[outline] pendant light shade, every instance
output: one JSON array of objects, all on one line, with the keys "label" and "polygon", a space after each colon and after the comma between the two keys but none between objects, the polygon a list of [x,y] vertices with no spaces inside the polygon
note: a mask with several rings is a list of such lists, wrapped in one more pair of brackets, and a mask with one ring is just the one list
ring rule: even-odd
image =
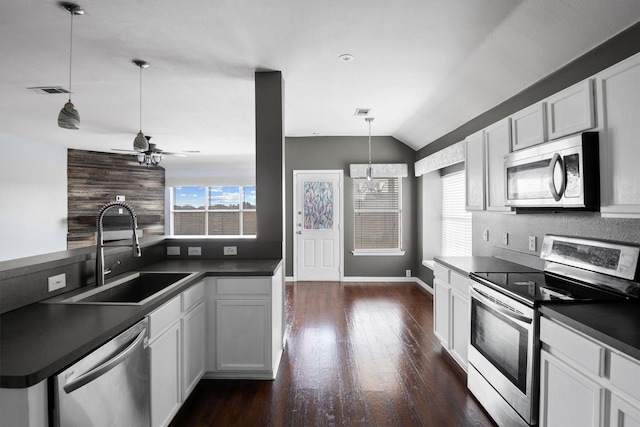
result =
[{"label": "pendant light shade", "polygon": [[134,150],[141,151],[147,151],[149,148],[149,144],[148,140],[145,136],[142,131],[142,68],[148,68],[149,64],[145,61],[136,59],[132,61],[140,70],[140,82],[139,86],[140,90],[139,96],[140,100],[140,106],[139,119],[140,129],[135,138],[134,139]]},{"label": "pendant light shade", "polygon": [[80,125],[80,117],[71,100],[72,65],[73,41],[73,19],[74,15],[80,15],[84,14],[84,10],[79,6],[72,3],[62,2],[58,4],[70,13],[71,18],[71,22],[69,58],[69,99],[67,103],[65,103],[58,116],[58,126],[67,129],[79,129]]}]

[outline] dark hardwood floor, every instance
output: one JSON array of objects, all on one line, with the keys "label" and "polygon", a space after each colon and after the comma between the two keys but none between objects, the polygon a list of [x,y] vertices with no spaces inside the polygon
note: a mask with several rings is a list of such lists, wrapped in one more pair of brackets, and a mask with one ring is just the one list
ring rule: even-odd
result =
[{"label": "dark hardwood floor", "polygon": [[433,332],[432,297],[417,285],[402,283],[299,282],[286,285],[287,343],[276,380],[271,381],[219,380],[202,380],[172,422],[170,427],[187,426],[493,426],[492,421],[466,389],[464,374],[442,349]]}]

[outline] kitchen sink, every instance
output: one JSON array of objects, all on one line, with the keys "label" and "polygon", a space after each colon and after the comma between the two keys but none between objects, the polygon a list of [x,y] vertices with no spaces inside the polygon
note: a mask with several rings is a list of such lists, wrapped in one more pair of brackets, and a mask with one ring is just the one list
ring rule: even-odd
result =
[{"label": "kitchen sink", "polygon": [[133,274],[111,281],[100,287],[93,286],[88,290],[77,291],[71,294],[65,294],[47,301],[48,303],[71,304],[118,305],[141,305],[167,292],[183,283],[197,273],[137,272]]}]

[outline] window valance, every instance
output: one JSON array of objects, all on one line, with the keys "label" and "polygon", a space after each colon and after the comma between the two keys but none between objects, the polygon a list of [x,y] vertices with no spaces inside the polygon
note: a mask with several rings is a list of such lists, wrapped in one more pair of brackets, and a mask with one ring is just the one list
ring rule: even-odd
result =
[{"label": "window valance", "polygon": [[465,160],[465,150],[464,141],[461,141],[428,156],[420,160],[415,163],[415,176],[417,177],[429,172],[447,167]]},{"label": "window valance", "polygon": [[[386,164],[374,163],[372,166],[372,178],[408,177],[408,165],[403,163]],[[366,170],[369,164],[350,164],[350,178],[366,178]]]}]

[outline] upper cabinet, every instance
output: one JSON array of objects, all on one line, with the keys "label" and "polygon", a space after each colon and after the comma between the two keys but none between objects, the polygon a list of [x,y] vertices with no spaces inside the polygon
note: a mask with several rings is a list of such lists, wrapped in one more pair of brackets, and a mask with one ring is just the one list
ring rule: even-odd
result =
[{"label": "upper cabinet", "polygon": [[592,79],[587,79],[555,94],[546,99],[547,116],[548,136],[550,140],[556,139],[565,136],[590,129],[595,126],[595,115],[594,102],[593,83]]},{"label": "upper cabinet", "polygon": [[547,140],[546,131],[546,102],[539,102],[524,109],[516,113],[511,116],[511,151],[515,151],[545,142]]},{"label": "upper cabinet", "polygon": [[485,210],[485,168],[484,145],[484,129],[465,138],[465,168],[466,190],[466,210]]},{"label": "upper cabinet", "polygon": [[640,164],[640,153],[638,142],[640,138],[640,53],[611,67],[596,75],[596,85],[598,93],[598,120],[600,127],[600,150],[601,212],[603,217],[610,216],[640,218],[640,174],[637,169]]},{"label": "upper cabinet", "polygon": [[486,166],[486,211],[511,211],[511,208],[505,206],[505,185],[504,156],[510,152],[511,142],[511,119],[507,118],[495,123],[484,130]]}]

